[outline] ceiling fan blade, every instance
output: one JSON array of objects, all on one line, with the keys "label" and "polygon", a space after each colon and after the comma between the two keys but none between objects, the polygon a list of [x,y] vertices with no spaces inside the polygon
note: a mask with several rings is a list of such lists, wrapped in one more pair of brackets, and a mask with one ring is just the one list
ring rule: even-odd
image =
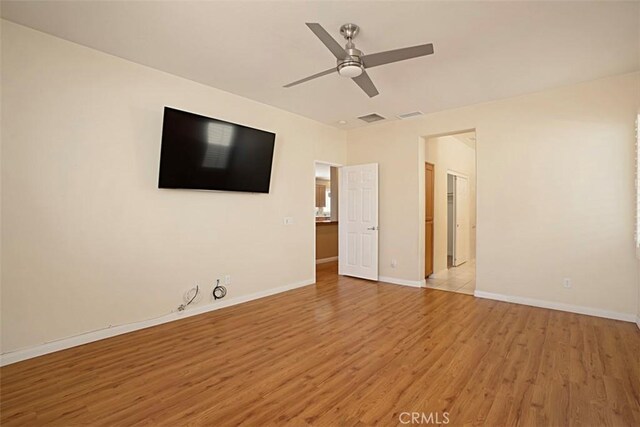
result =
[{"label": "ceiling fan blade", "polygon": [[316,23],[305,23],[309,28],[322,42],[332,53],[337,59],[344,59],[348,56],[345,50],[320,24]]},{"label": "ceiling fan blade", "polygon": [[377,89],[367,73],[364,71],[360,76],[352,78],[352,79],[370,98],[375,96],[379,94]]},{"label": "ceiling fan blade", "polygon": [[283,86],[284,88],[288,88],[308,81],[316,78],[336,72],[336,67],[332,67],[332,68],[310,76]]},{"label": "ceiling fan blade", "polygon": [[369,68],[418,57],[429,55],[434,53],[433,44],[427,44],[404,48],[365,55],[361,58],[365,68]]}]

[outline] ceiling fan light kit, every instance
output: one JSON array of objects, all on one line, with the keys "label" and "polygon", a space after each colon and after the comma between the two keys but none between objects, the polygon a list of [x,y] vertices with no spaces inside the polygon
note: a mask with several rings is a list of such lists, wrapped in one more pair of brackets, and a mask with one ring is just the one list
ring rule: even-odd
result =
[{"label": "ceiling fan light kit", "polygon": [[344,48],[318,23],[306,23],[307,26],[333,54],[337,61],[337,66],[297,81],[288,84],[283,87],[288,88],[337,71],[340,76],[351,78],[370,98],[380,94],[366,72],[368,68],[422,56],[433,54],[433,44],[427,44],[366,55],[356,48],[353,40],[359,32],[359,27],[355,24],[349,23],[341,26],[340,32],[347,42]]},{"label": "ceiling fan light kit", "polygon": [[353,61],[345,61],[338,65],[338,72],[341,76],[346,77],[352,78],[360,76],[364,70],[361,64]]}]

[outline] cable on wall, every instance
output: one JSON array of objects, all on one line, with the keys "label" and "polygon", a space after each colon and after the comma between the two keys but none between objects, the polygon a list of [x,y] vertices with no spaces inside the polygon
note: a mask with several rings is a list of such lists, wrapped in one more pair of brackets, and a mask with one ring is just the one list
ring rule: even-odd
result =
[{"label": "cable on wall", "polygon": [[220,285],[220,281],[218,278],[216,281],[216,285],[214,288],[212,293],[214,300],[221,299],[227,294],[227,289],[223,286]]},{"label": "cable on wall", "polygon": [[[199,293],[199,287],[197,284],[196,287],[191,289],[192,290],[188,291],[184,298],[188,300],[188,302],[182,304],[178,307],[178,311],[184,311],[190,304],[194,302]],[[188,296],[194,291],[195,289],[195,291],[192,297]]]}]

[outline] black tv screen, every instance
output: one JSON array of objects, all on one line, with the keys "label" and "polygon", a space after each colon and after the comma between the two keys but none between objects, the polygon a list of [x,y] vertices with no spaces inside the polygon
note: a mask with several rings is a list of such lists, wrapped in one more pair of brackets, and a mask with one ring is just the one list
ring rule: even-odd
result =
[{"label": "black tv screen", "polygon": [[159,178],[159,188],[171,188],[234,191],[262,193],[268,193],[269,189],[275,139],[276,134],[171,108],[165,106],[164,113]]}]

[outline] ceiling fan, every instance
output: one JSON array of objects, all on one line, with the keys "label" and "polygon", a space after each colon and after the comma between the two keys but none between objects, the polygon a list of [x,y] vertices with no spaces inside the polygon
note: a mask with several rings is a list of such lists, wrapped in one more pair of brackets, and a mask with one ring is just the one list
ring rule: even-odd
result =
[{"label": "ceiling fan", "polygon": [[359,32],[359,27],[355,24],[346,24],[340,27],[340,32],[347,41],[344,49],[319,23],[305,23],[309,28],[331,52],[337,58],[337,66],[283,86],[288,88],[337,71],[342,76],[350,78],[370,97],[375,97],[379,93],[366,71],[366,69],[395,62],[432,54],[434,51],[432,43],[365,55],[355,47],[353,40]]}]

